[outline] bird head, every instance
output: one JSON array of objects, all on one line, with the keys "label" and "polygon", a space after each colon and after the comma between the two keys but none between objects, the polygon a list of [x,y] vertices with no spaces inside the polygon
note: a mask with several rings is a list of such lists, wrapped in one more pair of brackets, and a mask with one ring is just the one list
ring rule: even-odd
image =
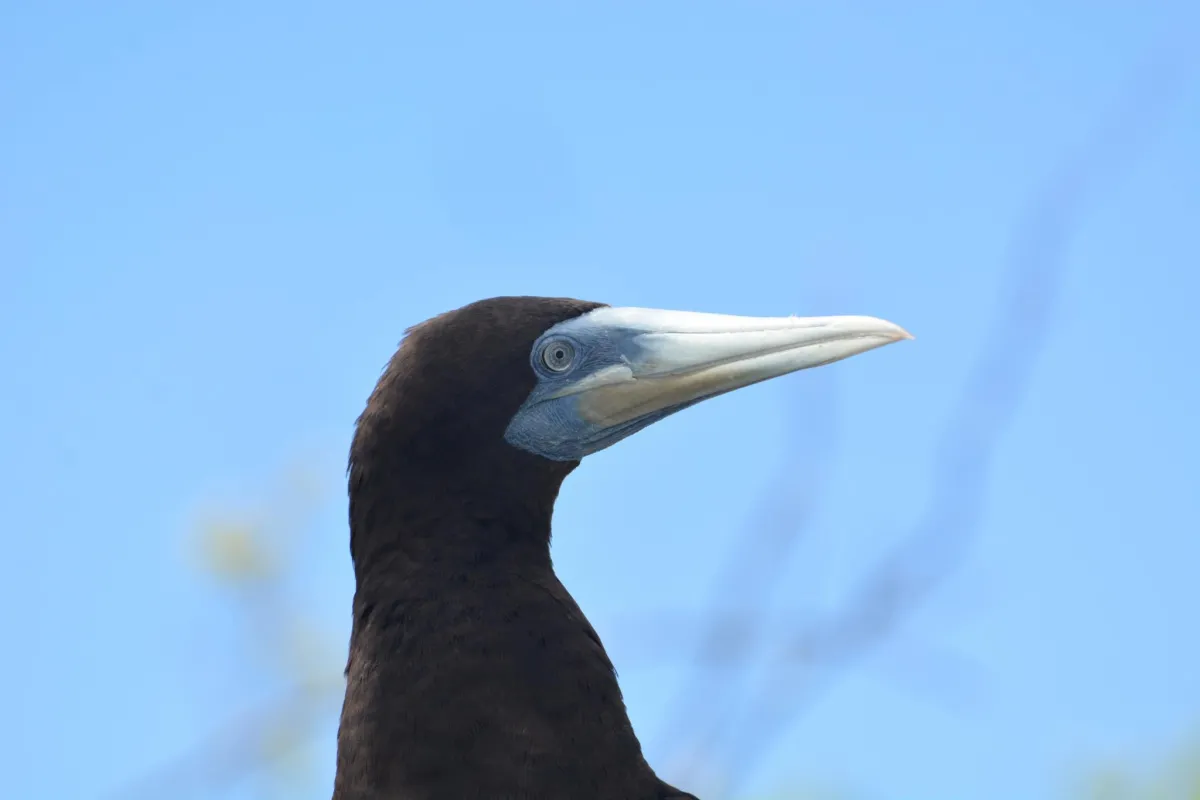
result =
[{"label": "bird head", "polygon": [[504,440],[516,447],[554,461],[575,461],[610,446],[653,423],[701,401],[781,375],[834,362],[912,336],[887,320],[867,316],[759,317],[600,306],[558,322],[539,335],[528,350],[528,370],[537,381],[506,427]]},{"label": "bird head", "polygon": [[511,516],[516,502],[546,520],[562,480],[585,456],[598,452],[668,416],[709,398],[781,375],[829,363],[910,337],[892,322],[868,316],[835,316],[767,318],[621,307],[563,298],[502,297],[479,301],[428,320],[410,329],[379,381],[360,418],[351,451],[351,515],[357,517],[367,509],[396,506],[398,492],[412,497],[426,491],[454,495],[451,500]]}]

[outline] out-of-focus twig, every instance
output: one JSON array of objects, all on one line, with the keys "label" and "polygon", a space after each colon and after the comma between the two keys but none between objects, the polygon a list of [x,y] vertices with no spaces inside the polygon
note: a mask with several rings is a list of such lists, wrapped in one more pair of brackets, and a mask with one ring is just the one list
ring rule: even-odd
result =
[{"label": "out-of-focus twig", "polygon": [[[752,772],[778,738],[836,674],[886,636],[961,560],[976,531],[983,504],[989,468],[999,439],[1011,421],[1048,334],[1062,284],[1064,253],[1077,219],[1098,181],[1126,163],[1141,147],[1184,83],[1175,61],[1162,61],[1136,78],[1113,120],[1103,127],[1089,148],[1051,179],[1015,232],[1004,303],[937,451],[934,493],[925,515],[866,578],[839,611],[794,633],[777,653],[758,689],[741,709],[739,726],[727,715],[714,716],[698,738],[700,755],[709,761],[718,756],[727,764],[725,791],[733,793]],[[755,566],[740,573],[742,585],[754,584],[758,567],[773,563],[773,553],[760,553]],[[702,705],[707,700],[693,694],[691,702]]]},{"label": "out-of-focus twig", "polygon": [[[712,615],[695,648],[692,663],[696,666],[689,681],[676,692],[661,726],[663,751],[678,752],[678,733],[694,728],[700,708],[695,702],[696,697],[705,698],[703,710],[710,714],[716,709],[730,710],[746,660],[742,658],[724,664],[726,670],[705,669],[730,653],[749,654],[761,638],[762,616],[755,611],[768,603],[791,553],[812,521],[836,447],[836,385],[830,372],[803,386],[806,414],[788,417],[791,429],[785,441],[805,441],[805,447],[784,450],[785,463],[769,486],[743,537],[724,562],[710,592],[709,606],[735,612]],[[747,584],[744,577],[752,573],[755,579]]]},{"label": "out-of-focus twig", "polygon": [[218,728],[175,759],[109,796],[114,800],[141,800],[214,796],[274,763],[281,765],[313,735],[316,726],[334,707],[343,686],[340,665],[325,657],[334,651],[314,642],[314,630],[286,593],[286,552],[317,507],[319,488],[304,471],[287,472],[266,509],[256,512],[224,513],[199,525],[198,553],[202,569],[231,592],[241,605],[255,651],[282,689],[279,698]]},{"label": "out-of-focus twig", "polygon": [[[950,711],[961,712],[981,699],[984,669],[972,659],[906,631],[890,637],[882,660],[871,665],[880,676]],[[612,623],[620,637],[608,641],[627,654],[622,661],[626,668],[678,663],[679,653],[688,650],[706,624],[693,611],[672,614],[640,615]],[[748,629],[763,642],[779,642],[807,627],[811,620],[802,615],[781,618],[764,625],[762,611],[739,610],[722,613],[722,625],[738,632],[738,641],[746,641],[741,631]],[[705,669],[712,673],[714,682],[720,682],[726,674],[744,671],[755,661],[759,651],[736,646],[704,653],[712,660],[688,662],[688,667]]]},{"label": "out-of-focus twig", "polygon": [[264,766],[271,759],[270,745],[284,731],[297,740],[310,736],[312,725],[330,709],[330,700],[337,696],[332,687],[304,686],[261,708],[235,718],[192,746],[181,758],[166,764],[111,795],[111,800],[162,800],[166,798],[193,798],[209,796],[216,792],[231,788]]}]

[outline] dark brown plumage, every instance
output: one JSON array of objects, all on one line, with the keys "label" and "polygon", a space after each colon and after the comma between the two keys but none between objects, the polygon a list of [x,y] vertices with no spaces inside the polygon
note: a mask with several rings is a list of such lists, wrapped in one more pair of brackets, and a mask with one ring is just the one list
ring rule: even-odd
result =
[{"label": "dark brown plumage", "polygon": [[646,761],[630,723],[612,665],[596,633],[554,573],[549,552],[553,506],[561,484],[579,461],[551,461],[505,442],[504,429],[536,383],[528,355],[536,339],[552,325],[601,306],[573,299],[495,298],[443,314],[412,329],[386,369],[359,420],[351,449],[349,475],[351,548],[356,580],[346,694],[339,732],[334,800],[618,800],[692,797],[660,781]]}]

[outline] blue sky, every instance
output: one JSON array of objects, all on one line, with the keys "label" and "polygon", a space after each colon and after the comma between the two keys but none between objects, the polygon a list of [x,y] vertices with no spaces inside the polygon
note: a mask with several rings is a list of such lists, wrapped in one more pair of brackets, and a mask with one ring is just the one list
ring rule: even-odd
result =
[{"label": "blue sky", "polygon": [[[997,312],[1012,228],[1047,178],[1091,138],[1135,73],[1162,43],[1200,23],[1196,5],[1183,2],[874,3],[319,4],[4,3],[0,15],[0,351],[6,370],[0,401],[0,627],[7,657],[0,661],[0,765],[13,798],[96,798],[179,753],[256,700],[264,687],[238,675],[246,650],[230,605],[188,562],[186,533],[201,508],[251,498],[296,458],[308,458],[330,493],[304,543],[296,596],[343,647],[352,588],[344,523],[343,458],[354,418],[405,326],[490,294],[569,295],[619,304],[764,315],[846,313],[884,315],[915,332],[916,341],[721,398],[674,417],[589,461],[569,480],[556,513],[555,564],[613,652],[635,723],[659,762],[659,726],[672,689],[688,677],[684,651],[653,620],[702,614],[712,580],[772,480],[792,492],[820,485],[818,510],[775,599],[781,621],[830,608],[927,507],[940,436]],[[1200,74],[1192,57],[1176,102],[1129,165],[1098,184],[1071,239],[1051,334],[991,464],[978,536],[966,562],[885,647],[834,684],[767,754],[747,790],[797,781],[853,787],[867,797],[931,800],[1056,797],[1088,765],[1118,757],[1136,764],[1189,739],[1200,724],[1200,582],[1200,389],[1194,352],[1200,247]],[[964,703],[917,684],[934,653],[937,663],[966,663],[974,688]],[[808,465],[804,447],[830,441],[835,455]],[[320,769],[328,782],[333,760],[326,735]]]}]

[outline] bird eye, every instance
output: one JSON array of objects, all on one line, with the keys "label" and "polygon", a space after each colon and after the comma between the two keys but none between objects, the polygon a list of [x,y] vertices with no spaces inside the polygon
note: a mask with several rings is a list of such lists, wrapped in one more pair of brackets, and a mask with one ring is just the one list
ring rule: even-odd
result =
[{"label": "bird eye", "polygon": [[561,372],[567,370],[571,365],[575,356],[575,349],[570,342],[563,340],[553,340],[543,347],[541,358],[547,368],[555,372]]}]

